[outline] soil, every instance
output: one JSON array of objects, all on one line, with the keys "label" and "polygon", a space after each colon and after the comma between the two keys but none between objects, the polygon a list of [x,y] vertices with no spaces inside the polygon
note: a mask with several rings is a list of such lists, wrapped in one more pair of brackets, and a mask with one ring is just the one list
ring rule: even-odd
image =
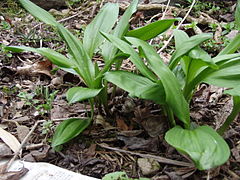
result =
[{"label": "soil", "polygon": [[[108,115],[101,109],[96,109],[93,124],[81,134],[68,143],[64,144],[60,152],[54,151],[51,147],[51,140],[55,127],[61,122],[71,117],[89,117],[90,108],[87,102],[76,103],[69,105],[66,99],[66,92],[70,87],[82,85],[81,78],[59,69],[48,60],[34,53],[15,53],[5,52],[0,46],[0,127],[14,135],[21,142],[36,122],[40,122],[23,148],[21,159],[34,162],[48,162],[67,169],[93,177],[100,178],[111,172],[124,171],[132,178],[147,177],[153,179],[240,179],[240,148],[239,143],[240,131],[239,118],[234,122],[224,136],[231,149],[231,158],[223,165],[209,171],[199,171],[192,167],[192,162],[188,157],[179,153],[164,141],[164,134],[168,130],[169,125],[159,106],[150,101],[144,101],[140,99],[129,97],[127,93],[117,88],[115,96],[111,96],[112,84],[109,88],[109,107],[110,111]],[[10,2],[0,2],[0,42],[4,45],[22,45],[34,47],[48,47],[66,54],[66,48],[64,44],[51,27],[42,24],[20,8],[18,4]],[[234,31],[231,26],[234,20],[234,7],[235,1],[226,1],[213,3],[209,2],[205,7],[197,4],[182,28],[191,36],[197,32],[188,24],[194,24],[191,20],[198,19],[198,27],[203,32],[213,32],[217,38],[206,43],[202,46],[214,56],[225,46],[234,35]],[[194,96],[191,105],[191,119],[198,124],[207,124],[216,129],[222,123],[232,107],[231,97],[223,94],[224,89],[202,84]],[[93,1],[87,1],[69,5],[67,9],[55,10],[49,10],[53,15],[81,39],[84,29],[98,11],[101,4]],[[143,25],[151,19],[151,21],[158,20],[162,14],[162,9],[151,9],[151,5],[142,3],[149,6],[149,10],[139,10],[133,17],[130,28],[135,28]],[[176,7],[178,11],[168,11],[166,17],[182,17],[183,8],[187,9],[187,7]],[[136,69],[127,59],[120,68],[131,71]],[[171,56],[172,48],[167,48],[161,55],[166,62]],[[157,170],[144,172],[143,167],[147,164],[153,165],[154,163],[158,166]],[[152,43],[159,44],[161,40],[166,41],[168,36],[154,39]],[[212,21],[222,24],[220,29],[211,28]],[[199,20],[201,13],[207,14],[208,18],[204,22]],[[103,64],[101,57],[94,57],[95,61]],[[0,158],[12,156],[12,154],[0,154]],[[159,157],[167,158],[163,163]],[[55,98],[49,101],[51,95]],[[43,104],[50,108],[44,108]],[[4,143],[0,141],[0,145]]]}]

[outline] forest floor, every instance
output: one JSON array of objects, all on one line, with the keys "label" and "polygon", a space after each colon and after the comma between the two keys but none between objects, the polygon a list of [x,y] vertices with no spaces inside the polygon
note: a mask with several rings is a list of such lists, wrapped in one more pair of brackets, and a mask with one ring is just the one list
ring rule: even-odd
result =
[{"label": "forest floor", "polygon": [[[192,167],[192,163],[189,158],[180,154],[165,142],[164,135],[168,128],[165,117],[161,113],[158,106],[152,102],[129,97],[127,93],[118,88],[115,97],[109,98],[109,108],[112,116],[108,116],[96,109],[94,120],[91,126],[75,139],[64,145],[62,151],[54,152],[50,145],[55,126],[69,117],[87,117],[91,108],[85,102],[68,105],[65,93],[71,87],[76,86],[82,83],[78,77],[58,69],[46,59],[34,53],[12,53],[4,51],[3,45],[22,45],[34,47],[47,47],[60,50],[63,54],[67,52],[63,42],[50,27],[43,24],[24,11],[18,4],[13,1],[0,2],[0,7],[0,115],[0,127],[14,135],[21,143],[33,127],[36,127],[22,149],[21,159],[33,162],[48,162],[67,169],[97,178],[101,178],[108,173],[118,171],[124,171],[132,178],[146,177],[154,179],[240,179],[240,129],[239,118],[234,122],[224,136],[231,150],[231,157],[224,165],[209,171],[199,171]],[[234,29],[234,7],[237,1],[226,1],[215,3],[206,1],[197,3],[181,28],[191,35],[203,32],[209,32],[214,34],[214,38],[203,44],[204,48],[214,57],[236,34],[237,30]],[[208,85],[203,83],[198,89],[191,103],[191,118],[198,124],[209,124],[216,130],[227,116],[232,108],[232,102],[230,97],[223,94],[223,89]],[[69,29],[81,39],[84,29],[98,11],[101,4],[94,1],[86,1],[81,3],[69,4],[67,8],[57,10],[53,9],[49,11]],[[154,8],[145,1],[144,10],[139,9],[131,21],[131,28],[140,27],[149,22],[160,19],[162,15],[162,8]],[[168,10],[166,16],[167,18],[178,17],[183,17],[189,5],[182,6],[178,5]],[[4,143],[0,140],[0,158],[11,157],[13,154]],[[166,35],[155,38],[153,42],[158,49],[166,42],[172,31],[168,31]],[[161,55],[168,62],[173,51],[173,40]],[[135,71],[134,67],[127,59],[121,67],[126,70]],[[94,57],[95,61],[103,62],[100,57]],[[161,161],[161,157],[166,158],[165,162]],[[128,1],[122,1],[122,7]]]}]

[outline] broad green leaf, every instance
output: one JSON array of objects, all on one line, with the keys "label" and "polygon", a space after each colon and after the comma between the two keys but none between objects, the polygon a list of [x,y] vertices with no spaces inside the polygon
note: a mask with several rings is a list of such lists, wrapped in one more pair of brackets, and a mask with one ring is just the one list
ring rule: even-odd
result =
[{"label": "broad green leaf", "polygon": [[233,40],[231,40],[231,41],[218,55],[230,54],[236,52],[240,47],[240,34],[239,32]]},{"label": "broad green leaf", "polygon": [[188,53],[188,55],[183,56],[181,59],[181,64],[184,71],[186,75],[186,86],[191,81],[202,71],[207,67],[213,68],[214,69],[218,69],[218,67],[214,62],[210,56],[209,57],[208,53],[203,50],[198,46],[197,46]]},{"label": "broad green leaf", "polygon": [[112,64],[119,61],[122,62],[122,60],[129,58],[131,56],[128,54],[123,53],[119,53],[117,54],[116,54],[112,60],[106,62],[105,66],[104,67],[100,72],[95,79],[98,79],[102,77],[105,72],[109,71],[110,68]]},{"label": "broad green leaf", "polygon": [[[204,65],[205,66],[209,66],[215,69],[219,68],[217,66],[212,59],[208,54],[208,53],[203,50],[198,46],[196,46],[196,47],[189,51],[189,53],[181,57],[181,66],[186,76],[186,83],[187,83],[193,79],[196,75],[202,71]],[[184,43],[190,39],[187,34],[183,31],[179,30],[175,30],[174,33],[176,49],[179,49]]]},{"label": "broad green leaf", "polygon": [[154,49],[154,48],[144,41],[134,38],[130,37],[126,37],[127,41],[128,41],[132,44],[138,47],[141,47],[144,54],[148,62],[150,67],[153,71],[159,78],[164,88],[166,96],[166,102],[171,108],[176,116],[184,123],[186,127],[189,127],[190,123],[190,119],[189,108],[180,88],[180,85],[173,72],[165,65],[160,57]]},{"label": "broad green leaf", "polygon": [[93,85],[93,78],[95,74],[94,70],[94,66],[90,58],[83,48],[82,44],[78,39],[59,23],[55,20],[53,16],[52,16],[46,11],[34,4],[28,0],[20,0],[24,8],[28,11],[34,16],[44,22],[57,28],[58,31],[60,35],[67,44],[71,54],[76,62],[77,68],[78,66],[77,72],[85,82],[88,86],[92,87]]},{"label": "broad green leaf", "polygon": [[151,100],[159,104],[164,104],[165,102],[165,95],[164,90],[162,85],[153,82],[147,78],[129,72],[121,71],[111,71],[113,72],[108,72],[104,74],[104,79],[114,84],[128,92],[129,92],[130,96],[134,96],[137,97],[144,99]]},{"label": "broad green leaf", "polygon": [[118,38],[113,35],[102,32],[102,35],[108,40],[113,43],[113,45],[119,48],[122,52],[130,55],[130,59],[141,73],[146,77],[147,77],[152,80],[156,80],[156,76],[152,73],[144,63],[143,61],[135,51],[129,44],[122,40]]},{"label": "broad green leaf", "polygon": [[90,58],[84,49],[80,40],[76,38],[73,34],[61,25],[58,25],[57,28],[59,32],[59,33],[64,40],[68,46],[70,53],[76,62],[78,68],[78,72],[81,77],[87,85],[89,87],[93,87],[93,81],[95,74],[95,70],[94,65],[91,60]]},{"label": "broad green leaf", "polygon": [[240,29],[240,0],[238,0],[237,3],[237,5],[235,13],[235,22],[236,26],[238,29],[239,31]]},{"label": "broad green leaf", "polygon": [[102,43],[104,39],[100,32],[106,32],[108,33],[112,28],[116,22],[118,17],[119,8],[118,4],[114,3],[107,3],[100,11],[90,24],[86,27],[86,29],[84,33],[83,41],[83,45],[90,58],[92,58],[92,56],[98,46]]},{"label": "broad green leaf", "polygon": [[91,121],[90,119],[70,118],[72,119],[69,119],[65,120],[58,125],[55,131],[52,141],[52,147],[55,148],[58,146],[63,144],[67,142],[77,136],[86,129],[89,125]]},{"label": "broad green leaf", "polygon": [[233,54],[227,54],[219,55],[213,58],[213,61],[216,63],[227,61],[231,59],[239,58],[240,57],[240,53],[235,53]]},{"label": "broad green leaf", "polygon": [[239,85],[240,83],[240,60],[236,60],[238,61],[230,61],[219,66],[219,70],[214,71],[208,74],[208,76],[202,80],[204,82],[221,87],[224,87],[233,88]]},{"label": "broad green leaf", "polygon": [[149,40],[164,32],[169,29],[176,20],[177,19],[163,19],[165,20],[160,20],[149,24],[137,29],[132,30],[127,33],[126,36],[134,37],[138,38],[142,40]]},{"label": "broad green leaf", "polygon": [[[235,53],[237,54],[232,54],[220,55],[212,59],[218,65],[219,69],[213,69],[209,67],[207,67],[200,72],[191,82],[189,82],[187,89],[188,89],[185,93],[186,95],[190,94],[192,90],[194,90],[196,86],[200,84],[202,81],[203,83],[205,79],[210,78],[212,73],[217,72],[230,65],[231,67],[231,63],[236,63],[237,65],[240,59],[240,53]],[[229,83],[231,87],[231,82],[227,82],[227,79],[224,78],[223,80],[225,79],[228,85]],[[235,78],[233,79],[235,79],[233,83],[236,84],[235,80],[237,79]],[[219,84],[219,79],[217,85],[221,84],[220,82]],[[221,86],[219,87],[223,87],[225,86]]]},{"label": "broad green leaf", "polygon": [[[129,21],[133,13],[135,13],[137,9],[138,0],[133,0],[122,16],[116,27],[114,29],[112,34],[117,37],[121,39],[127,31],[129,27]],[[105,61],[108,61],[114,58],[115,54],[116,54],[118,49],[114,46],[110,43],[112,42],[106,41],[102,47],[102,54]]]},{"label": "broad green leaf", "polygon": [[175,48],[178,49],[182,46],[183,46],[184,42],[189,40],[189,37],[187,33],[181,30],[175,30],[173,31],[174,35],[175,43]]},{"label": "broad green leaf", "polygon": [[60,68],[63,70],[70,73],[78,76],[79,75],[74,69],[70,68]]},{"label": "broad green leaf", "polygon": [[66,96],[69,103],[74,103],[80,101],[81,101],[92,98],[96,96],[100,93],[101,89],[94,89],[79,87],[75,87],[71,88],[67,91]]},{"label": "broad green leaf", "polygon": [[29,51],[34,52],[40,54],[45,57],[49,60],[54,64],[60,67],[61,68],[73,68],[75,65],[75,63],[61,54],[53,50],[46,48],[35,48],[20,46],[8,46],[10,47],[5,47],[6,50],[9,50],[14,52],[18,52]]},{"label": "broad green leaf", "polygon": [[54,26],[57,26],[59,24],[52,15],[45,10],[36,5],[30,1],[28,0],[19,0],[23,7],[31,14],[40,20],[46,23],[47,24]]},{"label": "broad green leaf", "polygon": [[224,94],[228,94],[232,96],[240,96],[240,86],[239,85],[231,89],[229,89],[224,91]]},{"label": "broad green leaf", "polygon": [[203,33],[203,34],[196,35],[191,37],[186,41],[184,41],[184,45],[180,46],[179,47],[174,53],[171,58],[169,67],[171,70],[174,69],[180,60],[181,57],[197,46],[203,42],[211,38],[212,36],[211,34],[207,34]]},{"label": "broad green leaf", "polygon": [[205,64],[214,69],[218,69],[218,67],[213,61],[210,55],[205,51],[198,46],[196,47],[189,52],[189,56],[193,59],[197,59],[196,60],[204,62]]},{"label": "broad green leaf", "polygon": [[213,168],[221,165],[227,161],[230,155],[230,151],[227,144],[219,134],[214,131],[211,127],[207,126],[200,126],[195,129],[191,130],[184,129],[179,126],[176,126],[168,131],[165,136],[165,140],[179,151],[188,155],[189,155],[194,162],[196,166],[199,170],[205,170]]}]

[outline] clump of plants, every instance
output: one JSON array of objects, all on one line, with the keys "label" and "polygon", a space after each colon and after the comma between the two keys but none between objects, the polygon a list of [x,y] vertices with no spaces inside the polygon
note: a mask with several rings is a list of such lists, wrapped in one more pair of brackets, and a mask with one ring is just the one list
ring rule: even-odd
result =
[{"label": "clump of plants", "polygon": [[[65,56],[49,48],[34,48],[22,46],[20,47],[6,47],[6,49],[14,52],[31,51],[43,55],[60,68],[68,72],[78,75],[85,85],[84,87],[73,87],[68,90],[66,95],[69,103],[74,103],[79,101],[88,100],[91,105],[91,114],[89,118],[79,119],[74,118],[66,120],[57,127],[53,140],[52,145],[55,148],[73,138],[83,131],[87,127],[89,126],[94,114],[94,105],[101,108],[103,106],[106,113],[108,114],[107,93],[107,81],[103,79],[103,75],[114,65],[115,69],[119,69],[123,59],[128,58],[130,55],[123,53],[111,43],[105,40],[100,32],[109,33],[120,39],[124,37],[127,34],[134,37],[141,37],[147,40],[155,37],[159,34],[167,30],[177,19],[170,19],[158,21],[141,28],[129,31],[129,21],[132,15],[136,10],[138,2],[137,0],[133,0],[132,2],[117,24],[119,9],[118,4],[108,3],[104,6],[92,21],[86,28],[82,40],[80,40],[61,24],[57,22],[53,16],[46,11],[37,6],[28,0],[20,0],[20,2],[26,10],[39,19],[55,28],[59,35],[67,45],[68,49],[68,54]],[[92,59],[96,54],[101,55],[106,65],[101,69],[96,62],[92,61]],[[144,62],[138,62],[143,66]]]},{"label": "clump of plants", "polygon": [[[93,113],[93,108],[94,104],[103,104],[107,113],[107,82],[110,82],[125,90],[132,96],[153,101],[161,106],[168,119],[171,129],[165,134],[165,140],[180,152],[186,154],[191,157],[196,167],[200,170],[204,170],[216,167],[226,162],[231,154],[227,144],[221,136],[240,111],[239,89],[240,77],[240,53],[235,53],[240,45],[240,36],[239,34],[216,56],[212,58],[209,54],[200,47],[201,43],[212,38],[211,34],[201,34],[190,37],[184,32],[179,30],[174,31],[175,42],[176,50],[172,56],[169,65],[164,64],[161,58],[152,46],[147,43],[148,40],[163,32],[171,26],[175,19],[158,21],[141,28],[134,30],[128,32],[128,21],[133,13],[136,11],[137,0],[134,0],[124,14],[118,24],[114,26],[118,16],[118,6],[115,4],[106,4],[92,22],[87,27],[85,31],[83,41],[79,40],[60,24],[48,13],[27,0],[20,0],[24,7],[32,14],[41,20],[57,29],[58,32],[68,46],[69,52],[67,57],[52,50],[46,48],[14,47],[7,47],[7,49],[15,52],[28,51],[32,51],[41,54],[64,70],[79,75],[87,87],[74,87],[69,89],[67,93],[67,98],[70,103],[88,99],[92,107],[92,112],[91,117],[83,120],[74,118],[65,121],[58,126],[54,135],[52,145],[55,148],[71,139],[79,134],[90,124]],[[225,92],[233,96],[234,105],[231,113],[224,124],[220,128],[217,132],[211,127],[206,125],[200,126],[190,121],[190,115],[189,104],[197,86],[203,82],[221,87],[230,88]],[[139,71],[138,74],[124,71],[119,69],[121,63],[124,58],[129,58]],[[105,62],[105,65],[101,70],[96,63],[91,60],[95,53],[101,54]],[[116,70],[111,71],[111,68],[114,63]]]}]

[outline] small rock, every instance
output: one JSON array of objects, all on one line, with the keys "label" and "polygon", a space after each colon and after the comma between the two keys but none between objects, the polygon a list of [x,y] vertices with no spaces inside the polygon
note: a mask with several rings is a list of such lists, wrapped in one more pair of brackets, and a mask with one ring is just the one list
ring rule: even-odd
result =
[{"label": "small rock", "polygon": [[24,161],[31,162],[36,162],[36,161],[32,155],[30,154],[28,154],[24,156],[23,159]]},{"label": "small rock", "polygon": [[82,26],[81,24],[77,23],[75,26],[76,29],[80,30]]},{"label": "small rock", "polygon": [[62,15],[68,15],[70,11],[69,9],[64,9],[60,12],[62,12]]},{"label": "small rock", "polygon": [[22,88],[20,84],[16,84],[15,87],[19,89],[21,89]]},{"label": "small rock", "polygon": [[138,158],[137,163],[139,167],[140,168],[142,173],[144,176],[148,176],[153,174],[160,170],[161,168],[160,164],[155,160],[154,159],[144,158]]},{"label": "small rock", "polygon": [[55,77],[57,78],[53,78],[51,82],[52,85],[57,86],[63,84],[63,79],[60,77]]},{"label": "small rock", "polygon": [[8,83],[10,80],[10,78],[8,77],[4,77],[2,80],[2,82]]},{"label": "small rock", "polygon": [[17,125],[17,130],[18,138],[20,141],[21,143],[28,134],[29,132],[30,131],[28,127],[23,125],[19,125],[18,127]]},{"label": "small rock", "polygon": [[228,34],[227,33],[226,37],[231,40],[235,38],[239,31],[237,30],[233,30]]},{"label": "small rock", "polygon": [[62,16],[63,15],[62,12],[59,11],[55,9],[50,9],[49,12],[50,13],[55,16]]}]

